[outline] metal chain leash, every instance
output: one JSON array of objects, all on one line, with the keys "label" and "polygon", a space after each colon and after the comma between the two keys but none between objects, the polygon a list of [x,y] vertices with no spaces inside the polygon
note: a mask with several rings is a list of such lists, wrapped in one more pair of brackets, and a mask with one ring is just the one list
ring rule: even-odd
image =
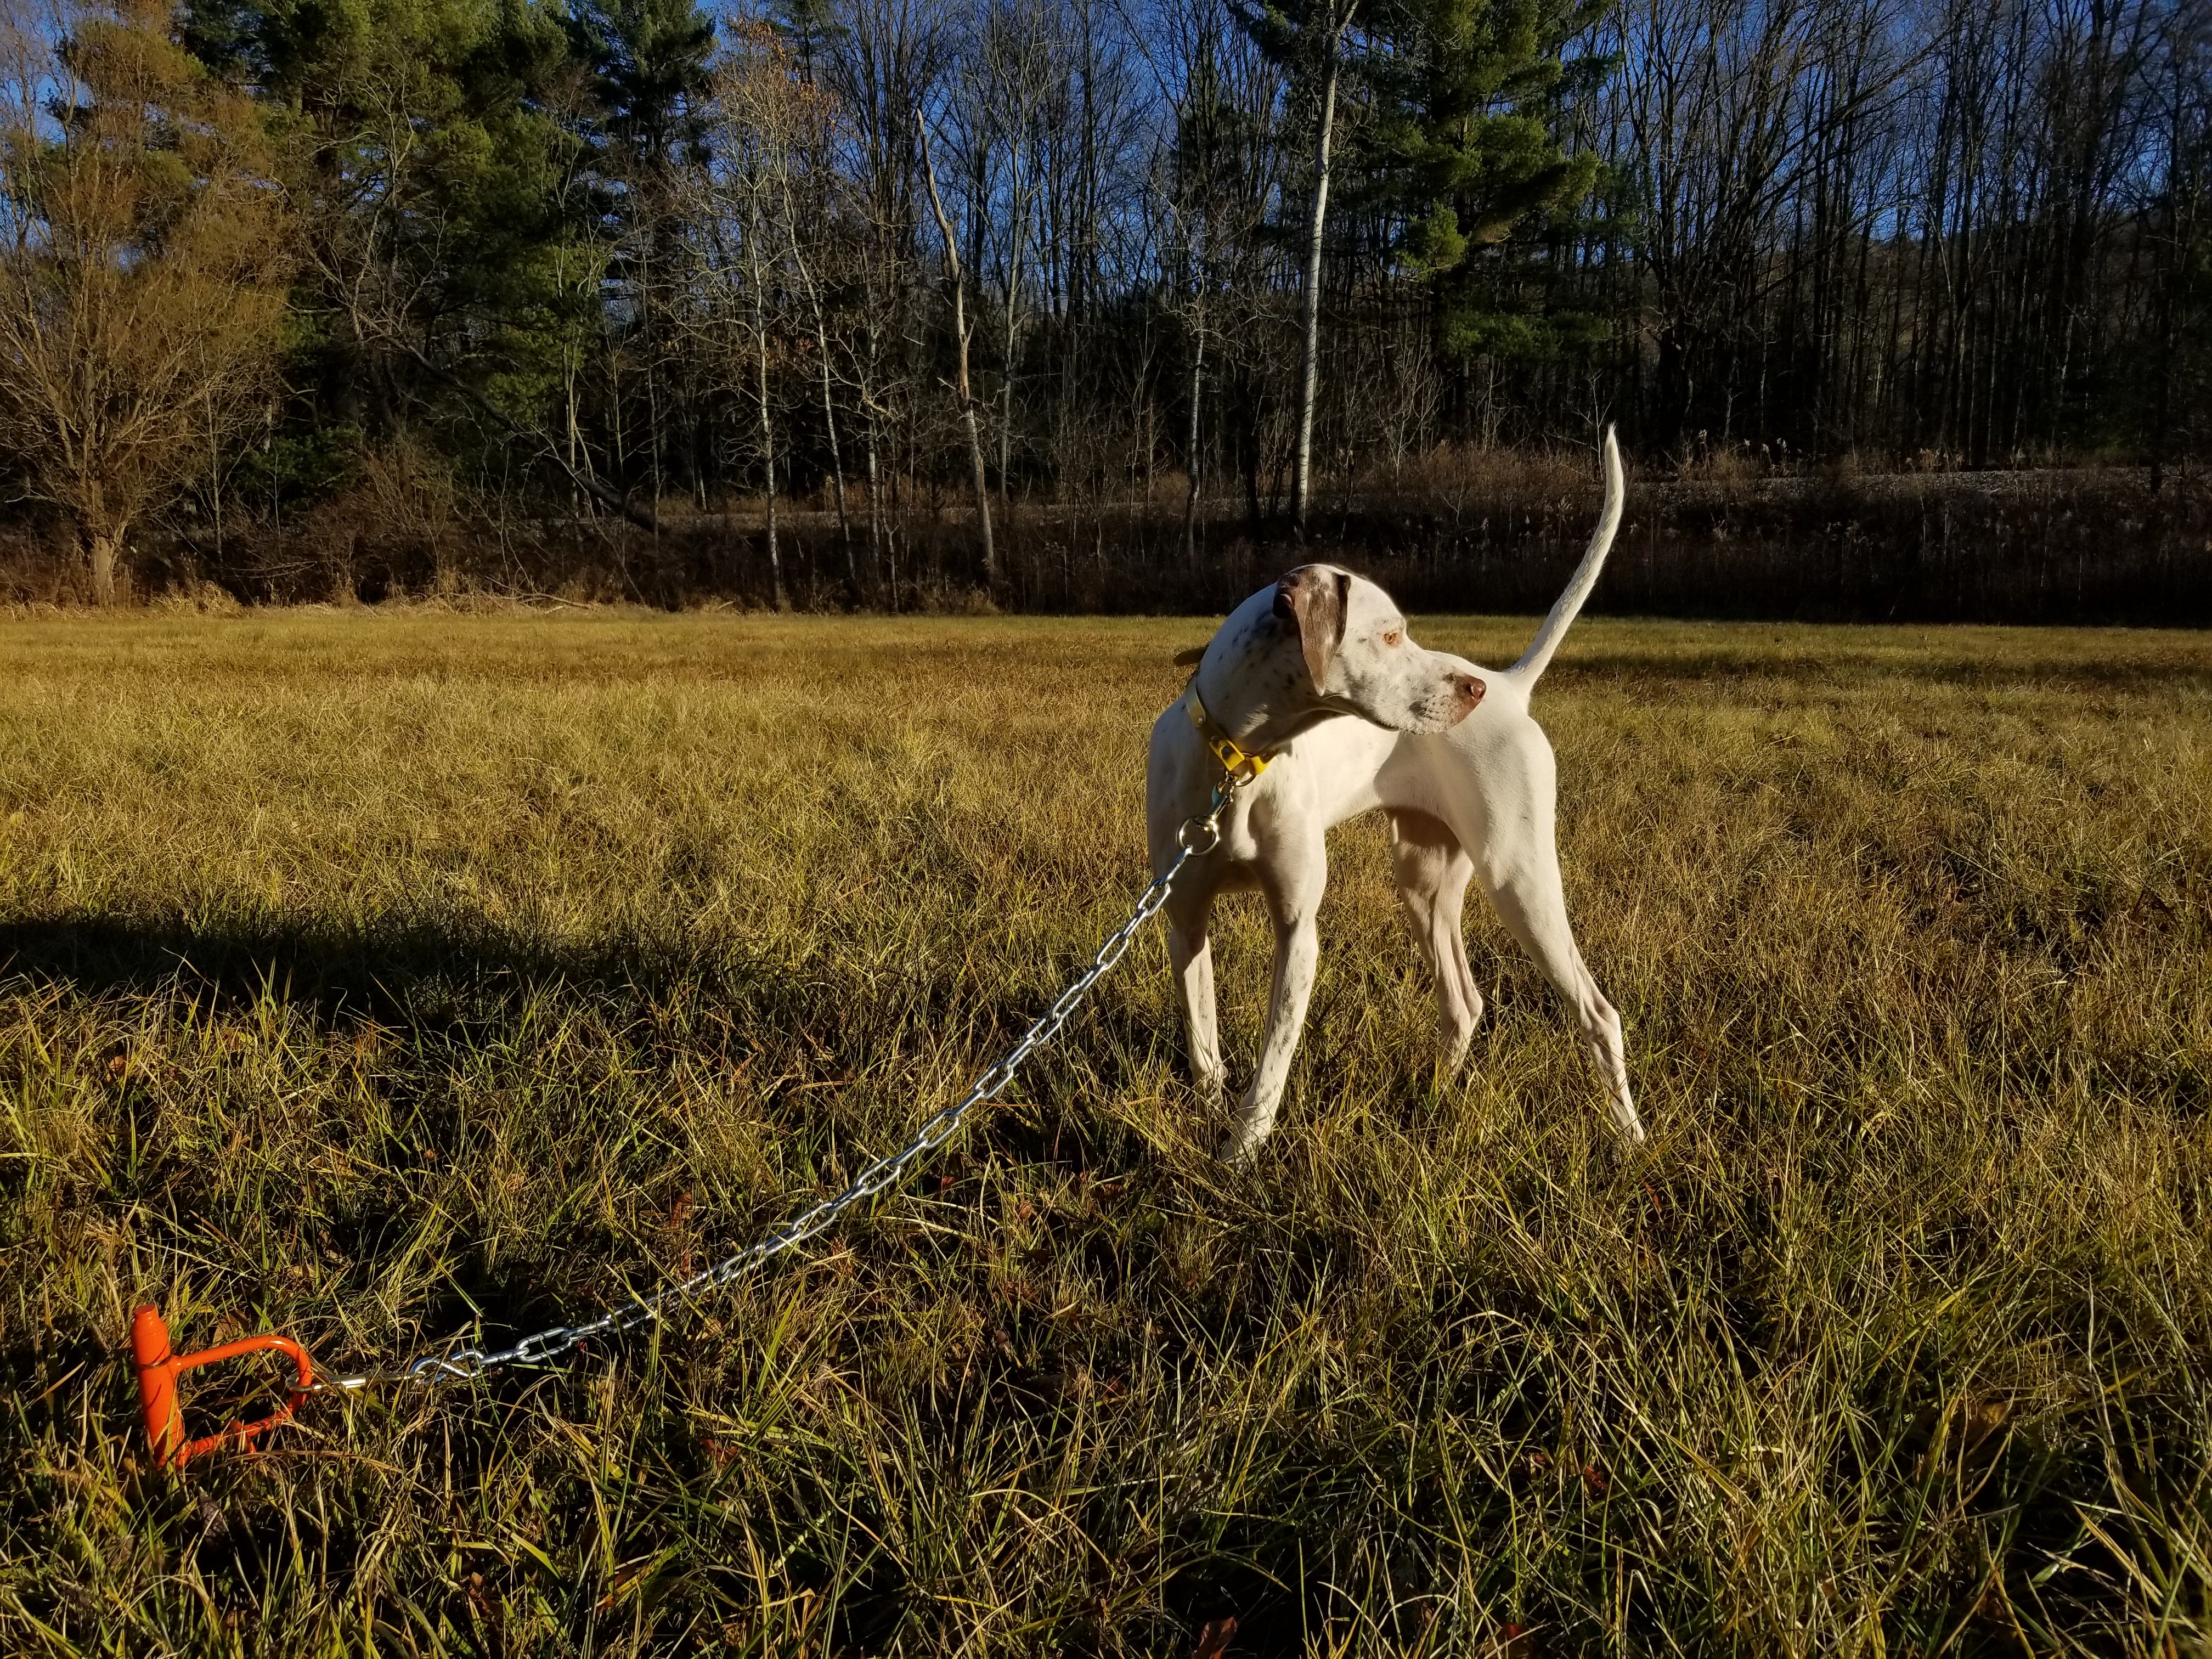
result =
[{"label": "metal chain leash", "polygon": [[1257,767],[1230,772],[1214,788],[1207,813],[1184,821],[1176,832],[1177,854],[1139,898],[1129,919],[1101,945],[1091,962],[1007,1053],[981,1075],[964,1098],[930,1116],[902,1147],[870,1165],[842,1193],[813,1206],[781,1228],[700,1273],[577,1325],[551,1326],[495,1351],[471,1348],[420,1358],[393,1370],[325,1378],[311,1386],[315,1392],[354,1392],[384,1384],[426,1384],[475,1380],[500,1367],[548,1364],[587,1342],[624,1332],[661,1316],[662,1307],[732,1283],[771,1259],[825,1232],[848,1211],[891,1188],[916,1160],[951,1137],[975,1107],[1007,1085],[1024,1060],[1053,1040],[1092,989],[1120,961],[1138,933],[1164,905],[1174,881],[1189,859],[1210,854],[1220,842],[1222,815],[1235,793],[1257,775]]}]

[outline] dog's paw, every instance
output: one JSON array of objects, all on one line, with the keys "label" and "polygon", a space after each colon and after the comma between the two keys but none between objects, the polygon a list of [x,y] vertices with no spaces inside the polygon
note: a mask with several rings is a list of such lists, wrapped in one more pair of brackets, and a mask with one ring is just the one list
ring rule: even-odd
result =
[{"label": "dog's paw", "polygon": [[1474,1030],[1472,1025],[1462,1029],[1440,1023],[1435,1033],[1434,1066],[1440,1081],[1447,1083],[1455,1080],[1465,1069],[1471,1049]]},{"label": "dog's paw", "polygon": [[1239,1170],[1249,1170],[1255,1161],[1260,1146],[1264,1143],[1272,1127],[1272,1123],[1250,1123],[1240,1118],[1232,1123],[1216,1152],[1217,1161],[1228,1169]]},{"label": "dog's paw", "polygon": [[1612,1126],[1613,1133],[1603,1140],[1613,1163],[1626,1164],[1640,1158],[1650,1146],[1649,1135],[1639,1116],[1632,1110],[1625,1118],[1615,1115]]}]

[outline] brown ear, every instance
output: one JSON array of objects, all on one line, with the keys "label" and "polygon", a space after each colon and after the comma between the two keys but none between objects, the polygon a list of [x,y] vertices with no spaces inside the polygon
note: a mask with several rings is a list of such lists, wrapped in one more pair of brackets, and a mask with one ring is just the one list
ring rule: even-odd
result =
[{"label": "brown ear", "polygon": [[1344,637],[1350,580],[1349,574],[1310,564],[1291,572],[1279,580],[1273,612],[1280,619],[1294,621],[1298,629],[1304,659],[1317,694],[1321,690],[1329,665]]}]

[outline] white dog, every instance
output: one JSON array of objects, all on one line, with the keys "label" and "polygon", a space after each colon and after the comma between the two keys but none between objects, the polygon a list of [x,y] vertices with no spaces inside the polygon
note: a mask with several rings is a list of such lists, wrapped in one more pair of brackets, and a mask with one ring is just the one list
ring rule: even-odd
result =
[{"label": "white dog", "polygon": [[1194,1079],[1218,1098],[1224,1088],[1207,921],[1218,891],[1258,887],[1269,904],[1276,938],[1273,987],[1261,1058],[1220,1153],[1232,1163],[1246,1160],[1273,1127],[1313,987],[1317,957],[1316,916],[1326,883],[1328,829],[1377,806],[1390,816],[1395,878],[1409,924],[1436,981],[1443,1064],[1455,1072],[1482,1012],[1459,926],[1467,885],[1477,878],[1504,923],[1561,993],[1607,1089],[1613,1123],[1630,1143],[1644,1138],[1626,1078],[1621,1023],[1585,966],[1567,920],[1555,845],[1556,769],[1548,740],[1527,710],[1529,694],[1595,583],[1621,516],[1625,483],[1611,432],[1604,442],[1606,494],[1601,518],[1577,572],[1520,662],[1501,672],[1414,646],[1398,609],[1377,585],[1329,564],[1304,565],[1239,605],[1206,647],[1188,690],[1152,728],[1148,769],[1148,829],[1155,870],[1174,860],[1179,825],[1205,811],[1225,767],[1261,769],[1224,811],[1218,848],[1188,862],[1166,904],[1171,961],[1186,1016]]}]

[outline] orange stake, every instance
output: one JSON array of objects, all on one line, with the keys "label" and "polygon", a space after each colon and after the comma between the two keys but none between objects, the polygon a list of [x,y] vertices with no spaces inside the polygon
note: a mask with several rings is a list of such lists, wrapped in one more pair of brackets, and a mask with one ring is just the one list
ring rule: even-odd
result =
[{"label": "orange stake", "polygon": [[[261,1431],[288,1420],[302,1402],[313,1381],[311,1357],[299,1344],[284,1336],[265,1333],[181,1357],[172,1352],[169,1334],[155,1305],[142,1304],[135,1310],[131,1340],[149,1440],[158,1467],[179,1469],[191,1458],[231,1445],[243,1446]],[[271,1348],[286,1353],[294,1361],[299,1382],[286,1404],[259,1421],[234,1423],[218,1434],[188,1443],[185,1440],[176,1376],[181,1371]]]}]

